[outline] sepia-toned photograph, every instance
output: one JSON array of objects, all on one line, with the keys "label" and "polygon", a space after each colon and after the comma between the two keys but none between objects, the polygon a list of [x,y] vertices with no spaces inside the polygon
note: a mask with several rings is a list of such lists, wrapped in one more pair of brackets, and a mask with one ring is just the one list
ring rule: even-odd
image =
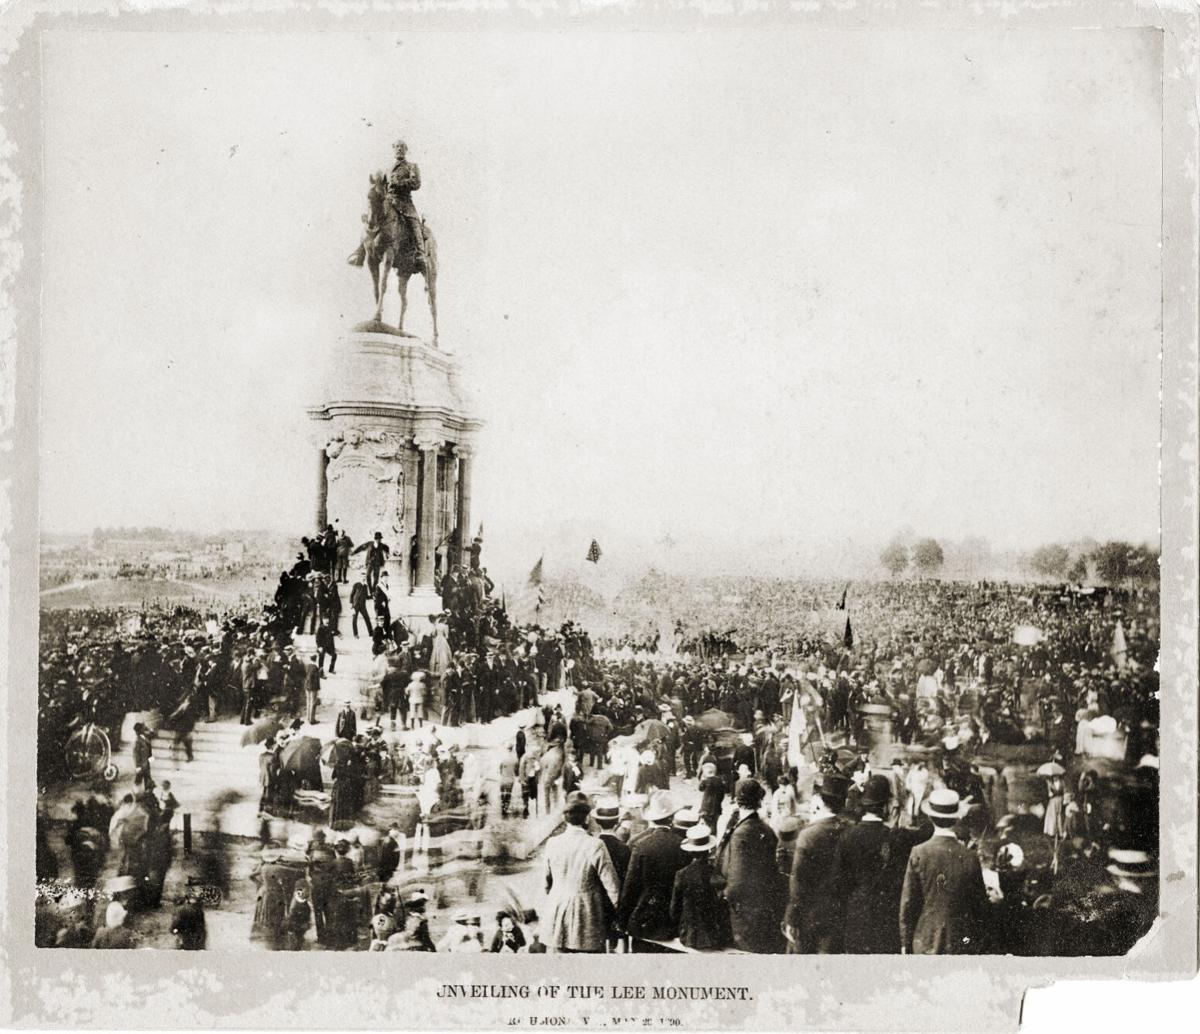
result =
[{"label": "sepia-toned photograph", "polygon": [[[696,30],[609,21],[593,32],[498,22],[477,29],[383,18],[325,32],[205,21],[171,32],[150,18],[48,23],[38,34],[37,266],[36,441],[36,685],[13,681],[10,699],[36,703],[36,731],[9,760],[36,780],[36,800],[7,799],[32,866],[30,943],[41,952],[134,949],[226,955],[369,953],[606,955],[575,971],[603,984],[611,956],[652,954],[656,1001],[750,1000],[755,990],[713,968],[703,988],[671,976],[674,965],[757,956],[1121,957],[1146,951],[1159,931],[1164,842],[1160,731],[1195,714],[1164,681],[1167,636],[1177,686],[1197,612],[1164,619],[1165,582],[1194,529],[1166,543],[1163,528],[1194,463],[1195,425],[1164,446],[1171,351],[1165,343],[1164,34],[1139,25],[1072,31],[1002,26]],[[525,997],[447,959],[429,999]]]}]

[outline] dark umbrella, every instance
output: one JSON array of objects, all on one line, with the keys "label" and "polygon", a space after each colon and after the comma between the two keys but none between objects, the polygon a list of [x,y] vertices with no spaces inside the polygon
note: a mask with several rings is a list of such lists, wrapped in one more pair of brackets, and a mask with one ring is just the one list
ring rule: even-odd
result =
[{"label": "dark umbrella", "polygon": [[354,748],[350,740],[339,737],[326,744],[321,752],[321,757],[330,767],[335,767],[344,760],[349,759],[353,752]]},{"label": "dark umbrella", "polygon": [[587,725],[591,734],[601,736],[606,739],[611,738],[614,727],[613,721],[604,715],[592,714],[587,721]]},{"label": "dark umbrella", "polygon": [[321,744],[318,738],[308,736],[303,736],[292,739],[283,749],[280,756],[281,765],[286,769],[301,775],[311,770],[315,766],[319,769],[319,761],[321,750]]},{"label": "dark umbrella", "polygon": [[242,747],[261,743],[278,733],[283,727],[280,721],[275,716],[260,719],[244,731],[240,741]]}]

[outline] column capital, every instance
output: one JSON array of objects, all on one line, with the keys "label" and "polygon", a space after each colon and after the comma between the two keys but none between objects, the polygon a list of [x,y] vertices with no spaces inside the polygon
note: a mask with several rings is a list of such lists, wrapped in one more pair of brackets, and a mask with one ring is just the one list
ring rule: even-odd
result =
[{"label": "column capital", "polygon": [[454,454],[458,457],[464,459],[470,459],[475,453],[475,448],[473,444],[467,443],[454,443],[453,448]]},{"label": "column capital", "polygon": [[436,451],[444,444],[443,439],[429,435],[418,435],[414,436],[413,443],[416,448],[421,451]]}]

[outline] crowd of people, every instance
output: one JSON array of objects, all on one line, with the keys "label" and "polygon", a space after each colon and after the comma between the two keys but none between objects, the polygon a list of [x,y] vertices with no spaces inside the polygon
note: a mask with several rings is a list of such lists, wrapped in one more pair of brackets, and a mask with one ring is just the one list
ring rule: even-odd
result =
[{"label": "crowd of people", "polygon": [[[469,561],[438,579],[445,611],[416,632],[389,614],[385,546],[378,537],[356,551],[329,530],[304,546],[262,613],[207,614],[186,608],[131,614],[43,615],[39,772],[50,783],[66,734],[88,719],[118,730],[125,711],[158,709],[186,749],[193,724],[230,714],[264,731],[259,787],[263,817],[301,819],[348,835],[302,853],[272,843],[264,853],[256,929],[270,946],[472,951],[494,942],[506,950],[735,950],[759,952],[981,952],[1105,954],[1126,951],[1155,914],[1157,838],[1157,593],[979,583],[893,582],[840,591],[846,635],[802,617],[840,594],[836,586],[743,585],[740,605],[758,612],[744,625],[674,621],[669,646],[657,633],[598,645],[573,621],[556,629],[514,624],[493,594],[475,542]],[[544,850],[544,940],[524,912],[506,913],[487,936],[469,914],[434,945],[418,904],[366,875],[388,869],[388,842],[438,818],[476,829],[561,807],[567,826]],[[329,809],[307,814],[303,791],[322,791],[321,744],[307,736],[324,674],[335,670],[342,585],[351,585],[352,628],[371,639],[373,715],[346,702],[336,717]],[[517,714],[533,714],[488,773],[474,754],[440,742],[438,730]],[[84,880],[118,838],[91,802],[78,803],[88,822],[72,834],[72,867]],[[407,815],[376,840],[351,837],[386,783],[416,788]],[[162,788],[139,779],[130,801],[147,831],[163,811]],[[146,848],[129,862],[143,897],[157,869]],[[314,634],[316,652],[297,650],[296,634]],[[545,693],[562,691],[565,706],[546,703]],[[420,728],[416,744],[392,734]]]}]

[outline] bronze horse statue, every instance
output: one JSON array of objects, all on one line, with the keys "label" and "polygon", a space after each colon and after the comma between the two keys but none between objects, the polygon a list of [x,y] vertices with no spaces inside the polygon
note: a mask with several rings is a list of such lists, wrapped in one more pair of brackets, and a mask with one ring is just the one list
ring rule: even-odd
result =
[{"label": "bronze horse statue", "polygon": [[[365,218],[367,228],[361,249],[349,258],[350,264],[363,265],[363,257],[371,275],[376,305],[374,320],[382,323],[383,304],[389,274],[394,271],[397,275],[401,304],[400,315],[397,328],[405,337],[404,324],[407,308],[407,289],[409,279],[419,271],[424,277],[432,321],[432,343],[436,348],[438,339],[436,294],[437,261],[436,240],[422,218],[423,240],[415,240],[409,220],[401,217],[387,196],[387,177],[382,171],[371,175],[368,196],[369,215]],[[418,267],[418,258],[423,266],[423,270]]]}]

